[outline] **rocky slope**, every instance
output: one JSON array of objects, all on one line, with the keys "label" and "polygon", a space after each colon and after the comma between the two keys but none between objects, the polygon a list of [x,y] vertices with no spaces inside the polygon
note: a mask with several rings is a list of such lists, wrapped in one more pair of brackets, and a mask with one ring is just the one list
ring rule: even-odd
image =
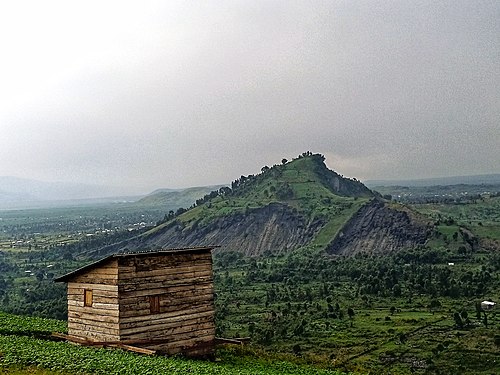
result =
[{"label": "rocky slope", "polygon": [[[113,251],[125,251],[135,249],[149,249],[217,245],[221,247],[215,251],[231,250],[240,252],[248,256],[253,256],[270,253],[281,254],[293,249],[306,245],[312,240],[324,223],[320,219],[309,220],[286,205],[278,203],[273,203],[266,206],[250,210],[246,213],[237,213],[233,215],[221,217],[214,220],[207,225],[200,226],[196,225],[188,226],[180,220],[174,220],[160,230],[151,232],[144,236],[123,242],[113,248]],[[110,252],[111,248],[105,248],[99,253],[102,255]]]},{"label": "rocky slope", "polygon": [[432,232],[433,224],[408,209],[400,207],[392,207],[388,203],[375,199],[363,207],[349,220],[336,237],[329,245],[326,250],[331,254],[351,256],[360,253],[367,253],[373,255],[390,253],[405,248],[414,248],[425,244]]},{"label": "rocky slope", "polygon": [[231,188],[225,187],[198,200],[195,207],[174,216],[168,216],[164,223],[139,236],[99,250],[99,255],[106,255],[112,252],[166,248],[215,245],[222,246],[216,251],[237,251],[249,256],[264,255],[268,253],[281,254],[307,246],[312,249],[326,249],[329,253],[348,255],[364,252],[375,254],[423,244],[426,240],[429,228],[409,212],[395,209],[379,200],[369,189],[357,180],[346,178],[327,168],[322,155],[305,153],[295,160],[270,167],[262,167],[262,173],[255,176],[243,176],[232,183]]}]

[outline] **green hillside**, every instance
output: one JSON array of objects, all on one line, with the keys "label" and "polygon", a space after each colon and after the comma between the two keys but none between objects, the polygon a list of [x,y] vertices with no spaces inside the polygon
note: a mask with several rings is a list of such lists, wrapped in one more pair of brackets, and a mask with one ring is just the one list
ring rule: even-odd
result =
[{"label": "green hillside", "polygon": [[[179,210],[176,215],[170,213],[162,224],[149,231],[133,244],[127,243],[127,249],[134,247],[164,247],[193,245],[210,243],[221,245],[229,251],[241,248],[242,235],[248,239],[243,246],[254,247],[253,255],[265,252],[282,252],[276,248],[279,237],[285,237],[290,240],[282,245],[285,249],[296,249],[306,245],[323,250],[353,214],[373,197],[373,193],[356,179],[348,179],[328,169],[324,163],[324,156],[317,154],[305,153],[290,162],[285,160],[271,167],[263,166],[260,174],[241,177],[232,182],[231,187],[223,187],[197,200],[195,207],[188,210]],[[218,231],[219,227],[242,228],[241,233],[237,230],[232,232],[230,241],[225,233]],[[267,240],[258,243],[251,243],[251,238],[262,238],[265,231]]]},{"label": "green hillside", "polygon": [[361,198],[354,206],[358,207],[368,199],[373,196],[372,192],[359,182],[355,180],[349,180],[328,169],[324,163],[323,155],[315,154],[294,159],[293,161],[271,167],[262,167],[262,173],[257,175],[243,176],[232,183],[232,189],[222,189],[218,195],[211,197],[194,209],[177,218],[186,224],[201,219],[201,223],[207,223],[214,218],[235,213],[239,213],[274,203],[282,203],[294,208],[298,212],[309,217],[320,217],[329,218],[343,214],[345,209],[353,206],[352,202]]},{"label": "green hillside", "polygon": [[174,190],[169,189],[156,191],[137,201],[136,204],[146,206],[162,206],[168,208],[168,210],[175,210],[181,207],[186,208],[192,205],[199,199],[214,190],[217,190],[226,185],[216,185],[214,186],[206,186],[192,187],[184,189]]}]

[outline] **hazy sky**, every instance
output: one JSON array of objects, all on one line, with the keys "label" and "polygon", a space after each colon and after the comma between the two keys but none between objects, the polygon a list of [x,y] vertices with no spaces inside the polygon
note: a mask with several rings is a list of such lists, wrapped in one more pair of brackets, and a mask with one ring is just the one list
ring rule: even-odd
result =
[{"label": "hazy sky", "polygon": [[257,173],[263,165],[270,165],[308,150],[325,154],[328,166],[344,175],[363,179],[402,179],[500,172],[500,2],[496,0],[438,1],[290,1],[122,1],[11,1],[0,2],[0,174],[38,179],[130,186],[131,192],[144,192],[156,188],[228,183],[243,174]]}]

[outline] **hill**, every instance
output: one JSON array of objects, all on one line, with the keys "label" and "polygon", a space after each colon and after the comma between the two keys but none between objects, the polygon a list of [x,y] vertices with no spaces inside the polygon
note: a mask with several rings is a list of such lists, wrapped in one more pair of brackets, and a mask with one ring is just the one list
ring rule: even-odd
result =
[{"label": "hill", "polygon": [[179,208],[182,207],[190,207],[197,199],[201,198],[212,191],[219,189],[227,185],[216,185],[214,186],[206,186],[194,187],[183,189],[160,189],[155,191],[140,199],[136,202],[138,205],[151,206],[162,206]]},{"label": "hill", "polygon": [[[426,238],[428,230],[426,223],[419,221],[418,215],[409,215],[402,209],[381,200],[358,180],[346,178],[326,167],[323,156],[319,154],[305,153],[296,158],[270,167],[264,166],[258,175],[242,176],[233,182],[230,187],[223,187],[196,201],[196,206],[187,211],[179,210],[176,215],[169,214],[163,223],[138,237],[98,250],[98,256],[118,251],[202,245],[219,245],[226,251],[237,251],[246,255],[255,256],[265,254],[283,254],[306,246],[318,250],[331,249],[337,234],[351,233],[345,229],[354,223],[351,218],[361,216],[372,217],[377,211],[379,216],[391,211],[388,219],[397,230],[386,232],[387,221],[379,221],[366,233],[367,239],[364,243],[378,248],[380,252],[396,250],[403,247],[422,244]],[[366,205],[371,206],[371,210],[360,210]],[[339,250],[341,254],[349,255],[350,251]],[[405,220],[405,226],[398,224],[400,220]],[[382,233],[391,234],[386,239]],[[372,248],[367,248],[366,252],[372,252]]]}]

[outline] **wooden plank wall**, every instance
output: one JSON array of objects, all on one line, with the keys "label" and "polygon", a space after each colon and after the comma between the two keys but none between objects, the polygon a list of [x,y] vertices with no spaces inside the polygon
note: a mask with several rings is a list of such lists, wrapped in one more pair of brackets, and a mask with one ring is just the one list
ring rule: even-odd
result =
[{"label": "wooden plank wall", "polygon": [[[125,340],[138,339],[161,340],[166,342],[143,346],[148,348],[169,354],[181,353],[199,356],[212,354],[215,335],[212,266],[212,260],[210,250],[204,253],[160,254],[149,257],[140,256],[120,259],[119,266],[119,288],[120,302],[119,314],[120,339]],[[149,296],[160,296],[160,313],[151,314]]]},{"label": "wooden plank wall", "polygon": [[[118,260],[109,260],[111,261],[87,272],[83,274],[75,276],[68,284],[68,334],[77,337],[94,341],[116,341],[120,339],[119,330],[118,282]],[[92,306],[84,306],[84,289],[92,289],[93,301]]]}]

